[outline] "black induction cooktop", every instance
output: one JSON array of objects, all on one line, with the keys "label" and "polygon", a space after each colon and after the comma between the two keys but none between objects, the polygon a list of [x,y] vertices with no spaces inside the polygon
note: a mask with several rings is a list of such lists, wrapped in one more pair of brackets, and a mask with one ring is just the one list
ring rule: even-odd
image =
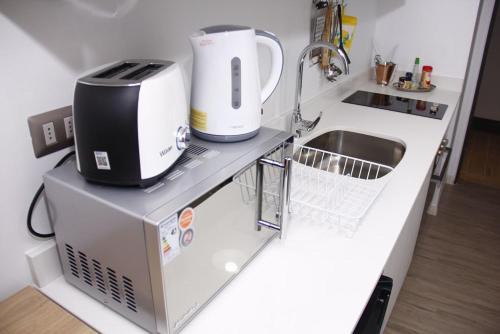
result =
[{"label": "black induction cooktop", "polygon": [[419,116],[437,119],[441,120],[443,117],[448,107],[447,105],[433,102],[413,99],[389,95],[364,91],[357,91],[345,99],[341,102],[364,106],[387,110]]}]

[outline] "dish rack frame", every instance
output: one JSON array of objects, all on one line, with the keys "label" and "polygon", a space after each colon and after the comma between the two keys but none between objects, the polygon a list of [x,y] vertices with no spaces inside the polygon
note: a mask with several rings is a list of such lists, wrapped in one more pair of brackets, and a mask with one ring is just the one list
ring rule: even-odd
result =
[{"label": "dish rack frame", "polygon": [[[325,225],[329,227],[336,227],[352,234],[356,232],[363,218],[391,177],[394,167],[346,155],[301,145],[294,143],[293,148],[292,171],[290,177],[290,200],[289,213],[292,219],[308,219],[315,224]],[[279,212],[280,204],[280,198],[279,193],[281,172],[271,166],[263,165],[262,206]],[[248,204],[253,203],[257,198],[257,162],[247,167],[233,177],[233,181],[239,185],[243,201]],[[276,161],[284,161],[287,151],[284,144],[267,154],[264,158]]]}]

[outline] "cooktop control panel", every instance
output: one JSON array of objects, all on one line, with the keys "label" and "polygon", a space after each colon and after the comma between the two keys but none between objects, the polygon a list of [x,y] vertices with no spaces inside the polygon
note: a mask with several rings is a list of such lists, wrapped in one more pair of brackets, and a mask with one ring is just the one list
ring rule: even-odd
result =
[{"label": "cooktop control panel", "polygon": [[443,117],[448,107],[447,105],[434,102],[413,99],[389,95],[364,91],[357,91],[345,99],[341,102],[382,109],[414,115],[437,119],[441,120]]}]

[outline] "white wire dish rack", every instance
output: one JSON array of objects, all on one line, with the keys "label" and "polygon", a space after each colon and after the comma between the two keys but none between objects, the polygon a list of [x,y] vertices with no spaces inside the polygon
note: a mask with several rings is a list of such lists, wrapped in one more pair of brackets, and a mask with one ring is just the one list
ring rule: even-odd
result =
[{"label": "white wire dish rack", "polygon": [[[328,226],[339,228],[343,231],[352,234],[357,230],[363,217],[389,180],[393,167],[357,158],[300,145],[294,143],[291,189],[291,213],[292,217],[298,216],[302,218],[307,218],[316,224],[328,224]],[[280,178],[280,170],[264,165],[263,206],[277,208],[279,202],[278,193]],[[255,165],[250,166],[234,177],[234,181],[240,185],[243,200],[247,203],[255,202],[256,194],[256,174]],[[267,158],[283,162],[284,154],[284,149],[280,148],[268,154]]]}]

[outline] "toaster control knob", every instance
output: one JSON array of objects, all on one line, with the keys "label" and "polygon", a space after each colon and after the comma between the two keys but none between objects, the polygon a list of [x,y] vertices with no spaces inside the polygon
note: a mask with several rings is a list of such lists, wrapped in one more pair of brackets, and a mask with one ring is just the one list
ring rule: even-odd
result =
[{"label": "toaster control knob", "polygon": [[180,150],[186,149],[189,145],[191,138],[191,134],[190,129],[187,125],[187,127],[181,127],[178,129],[176,138],[177,148]]}]

